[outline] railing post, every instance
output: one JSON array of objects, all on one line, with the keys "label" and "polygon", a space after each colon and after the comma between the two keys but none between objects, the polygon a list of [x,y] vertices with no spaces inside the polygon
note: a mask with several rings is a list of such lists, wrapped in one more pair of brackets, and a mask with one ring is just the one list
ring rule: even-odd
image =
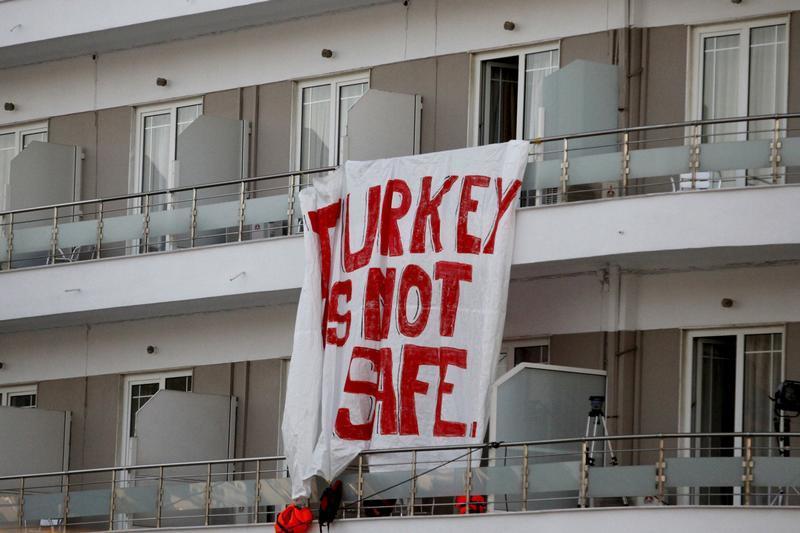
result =
[{"label": "railing post", "polygon": [[14,214],[12,211],[9,215],[8,231],[7,244],[7,270],[12,270],[13,252],[14,230]]},{"label": "railing post", "polygon": [[211,502],[211,489],[212,467],[211,463],[208,463],[207,467],[206,486],[205,498],[204,513],[204,525],[207,526],[209,525],[209,518]]},{"label": "railing post", "polygon": [[522,478],[522,484],[521,488],[522,500],[521,505],[522,511],[527,511],[528,492],[529,460],[529,450],[527,444],[523,446]]},{"label": "railing post", "polygon": [[296,181],[296,176],[292,175],[290,179],[290,184],[287,199],[287,234],[290,235],[294,234],[293,226],[294,216],[295,191]]},{"label": "railing post", "polygon": [[64,490],[63,509],[63,514],[62,525],[65,530],[67,526],[68,517],[69,513],[69,474],[64,475],[65,483],[63,483]]},{"label": "railing post", "polygon": [[143,214],[143,253],[147,253],[149,246],[150,220],[150,195],[146,193],[144,197]]},{"label": "railing post", "polygon": [[569,165],[568,156],[568,139],[565,138],[563,141],[563,152],[562,157],[561,168],[562,172],[560,177],[561,187],[562,201],[566,201],[567,196],[569,173],[568,169]]},{"label": "railing post", "polygon": [[417,457],[416,450],[412,451],[411,468],[412,468],[411,473],[410,489],[409,516],[414,516],[414,508],[416,493],[416,485]]},{"label": "railing post", "polygon": [[630,170],[630,157],[629,134],[630,133],[626,132],[623,135],[622,158],[622,173],[621,177],[622,187],[622,195],[627,197],[628,193]]},{"label": "railing post", "polygon": [[101,250],[103,239],[104,215],[103,211],[104,205],[102,201],[98,205],[98,216],[96,237],[95,254],[95,258],[98,259],[101,257]]},{"label": "railing post", "polygon": [[751,485],[753,478],[752,442],[752,436],[745,437],[745,459],[743,464],[744,470],[743,478],[744,490],[744,505],[749,507],[751,499]]},{"label": "railing post", "polygon": [[18,508],[17,510],[18,514],[18,527],[21,531],[23,525],[24,511],[24,505],[25,483],[25,478],[21,476],[20,481]]},{"label": "railing post", "polygon": [[471,493],[472,477],[472,461],[471,459],[472,449],[471,446],[468,450],[467,463],[465,479],[465,513],[470,514]]},{"label": "railing post", "polygon": [[243,233],[245,214],[245,197],[246,183],[241,181],[239,200],[239,208],[238,231],[238,240],[240,243],[243,239]]},{"label": "railing post", "polygon": [[772,174],[772,184],[778,184],[778,169],[781,158],[780,151],[782,147],[782,143],[780,139],[780,119],[774,119],[773,136],[770,146],[770,158]]},{"label": "railing post", "polygon": [[362,513],[363,495],[363,455],[360,454],[358,458],[357,485],[356,495],[357,499],[356,513],[356,517],[360,518]]},{"label": "railing post", "polygon": [[253,523],[258,523],[259,509],[261,497],[260,484],[261,463],[260,459],[256,461],[255,480],[255,495],[254,502]]},{"label": "railing post", "polygon": [[54,265],[56,258],[56,253],[58,246],[58,208],[56,205],[53,209],[50,248],[50,259]]},{"label": "railing post", "polygon": [[692,133],[689,160],[689,165],[691,172],[691,189],[695,191],[696,187],[697,174],[700,164],[700,150],[702,126],[698,125],[692,125]]},{"label": "railing post", "polygon": [[586,507],[588,488],[588,444],[586,440],[581,443],[581,452],[579,480],[579,500],[578,505],[582,508]]},{"label": "railing post", "polygon": [[663,502],[664,497],[665,477],[665,445],[664,438],[660,438],[658,446],[657,480],[657,496],[659,502]]},{"label": "railing post", "polygon": [[160,465],[159,470],[159,480],[157,496],[156,509],[156,528],[160,528],[161,526],[162,509],[163,505],[164,481],[164,467]]},{"label": "railing post", "polygon": [[111,470],[111,490],[110,494],[109,515],[108,528],[110,531],[114,529],[114,519],[116,500],[116,470]]},{"label": "railing post", "polygon": [[197,189],[193,187],[192,192],[191,212],[190,231],[190,248],[194,248],[196,239],[197,217]]}]

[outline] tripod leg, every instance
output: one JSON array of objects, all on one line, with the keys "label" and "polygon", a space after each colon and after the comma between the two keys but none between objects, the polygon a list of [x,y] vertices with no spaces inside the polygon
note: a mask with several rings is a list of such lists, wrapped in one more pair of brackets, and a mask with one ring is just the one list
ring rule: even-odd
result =
[{"label": "tripod leg", "polygon": [[[615,466],[619,463],[617,457],[613,448],[612,442],[609,440],[607,441],[610,454],[611,462],[611,466]],[[609,435],[605,416],[603,416],[602,419],[603,428],[605,433],[605,437]]]}]

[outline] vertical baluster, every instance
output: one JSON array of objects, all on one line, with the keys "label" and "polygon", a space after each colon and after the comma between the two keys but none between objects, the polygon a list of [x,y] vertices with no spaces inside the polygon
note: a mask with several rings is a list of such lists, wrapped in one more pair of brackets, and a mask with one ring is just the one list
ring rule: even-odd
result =
[{"label": "vertical baluster", "polygon": [[143,215],[144,213],[143,222],[143,253],[147,253],[149,246],[150,222],[150,195],[145,193],[143,200]]},{"label": "vertical baluster", "polygon": [[18,513],[18,527],[21,531],[23,525],[24,519],[24,507],[25,485],[25,478],[21,476],[20,481],[19,496],[17,513]]},{"label": "vertical baluster", "polygon": [[190,233],[190,248],[193,248],[195,246],[197,225],[197,189],[193,187],[192,192],[191,210]]},{"label": "vertical baluster", "polygon": [[7,270],[12,270],[13,254],[14,228],[14,214],[12,211],[9,215],[8,231],[7,248]]},{"label": "vertical baluster", "polygon": [[114,519],[116,500],[116,470],[111,470],[111,488],[109,509],[109,513],[108,528],[110,531],[114,529]]},{"label": "vertical baluster", "polygon": [[663,502],[664,498],[665,476],[665,443],[664,438],[660,438],[658,445],[657,481],[657,495],[659,502]]},{"label": "vertical baluster", "polygon": [[567,194],[569,174],[568,167],[569,169],[568,152],[568,139],[565,138],[563,141],[563,152],[562,157],[561,168],[562,172],[560,177],[561,185],[561,190],[562,200],[564,203],[567,199]]},{"label": "vertical baluster", "polygon": [[246,184],[243,180],[240,187],[239,202],[238,236],[238,240],[240,243],[243,239],[243,233],[245,214],[245,196]]},{"label": "vertical baluster", "polygon": [[209,462],[207,466],[206,487],[205,497],[204,514],[204,525],[207,526],[209,525],[209,518],[211,502],[212,465]]},{"label": "vertical baluster", "polygon": [[259,517],[259,510],[261,498],[260,476],[261,474],[261,461],[257,459],[256,463],[255,480],[255,495],[254,504],[253,523],[258,523]]},{"label": "vertical baluster", "polygon": [[363,455],[359,455],[358,460],[357,483],[356,497],[357,497],[356,517],[360,518],[362,513],[363,495]]},{"label": "vertical baluster", "polygon": [[692,125],[692,132],[690,149],[689,164],[691,172],[691,189],[696,190],[697,173],[700,165],[700,150],[702,126],[698,125]]},{"label": "vertical baluster", "polygon": [[584,440],[581,444],[580,461],[579,499],[579,507],[583,508],[587,507],[588,479],[588,443]]},{"label": "vertical baluster", "polygon": [[751,500],[751,495],[753,475],[752,443],[752,436],[745,437],[745,459],[743,464],[744,470],[743,478],[744,488],[744,505],[749,507]]},{"label": "vertical baluster", "polygon": [[164,488],[164,467],[160,465],[159,470],[159,476],[157,497],[156,508],[156,528],[161,528],[161,521],[163,504]]},{"label": "vertical baluster", "polygon": [[287,199],[287,221],[288,227],[287,234],[291,235],[295,233],[293,226],[294,216],[295,190],[296,176],[292,176],[290,179],[290,184]]},{"label": "vertical baluster", "polygon": [[622,187],[622,195],[627,197],[628,193],[630,170],[630,157],[629,134],[630,133],[626,132],[623,135],[622,160],[622,173],[621,177]]},{"label": "vertical baluster", "polygon": [[103,239],[104,213],[104,205],[101,200],[98,205],[98,213],[96,238],[95,253],[95,258],[98,259],[101,257],[101,250]]},{"label": "vertical baluster", "polygon": [[414,516],[414,507],[416,495],[417,487],[416,477],[417,467],[417,453],[415,449],[412,453],[411,467],[412,469],[411,473],[410,490],[409,516]]},{"label": "vertical baluster", "polygon": [[63,484],[64,492],[63,505],[63,509],[62,526],[66,530],[69,513],[69,494],[70,496],[69,485],[70,481],[69,474],[65,474]]},{"label": "vertical baluster", "polygon": [[781,159],[780,152],[782,145],[780,138],[780,119],[774,119],[773,136],[770,146],[770,157],[772,176],[772,183],[777,185],[778,181],[779,164]]},{"label": "vertical baluster", "polygon": [[468,450],[467,461],[466,473],[465,478],[465,506],[466,504],[465,513],[470,515],[470,511],[472,480],[472,464],[471,457],[472,451],[471,446]]},{"label": "vertical baluster", "polygon": [[54,264],[56,260],[56,254],[58,246],[58,208],[56,205],[53,210],[51,233],[50,250],[50,261]]},{"label": "vertical baluster", "polygon": [[528,491],[529,469],[529,449],[527,444],[523,446],[522,476],[522,484],[521,488],[522,500],[521,505],[522,511],[527,511]]}]

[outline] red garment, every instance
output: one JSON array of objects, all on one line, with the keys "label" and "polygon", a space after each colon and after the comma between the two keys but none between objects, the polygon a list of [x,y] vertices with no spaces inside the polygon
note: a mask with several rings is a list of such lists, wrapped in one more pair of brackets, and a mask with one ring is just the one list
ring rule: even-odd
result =
[{"label": "red garment", "polygon": [[311,510],[307,507],[298,507],[293,504],[289,504],[278,516],[275,523],[275,533],[306,533],[313,521],[313,516]]}]

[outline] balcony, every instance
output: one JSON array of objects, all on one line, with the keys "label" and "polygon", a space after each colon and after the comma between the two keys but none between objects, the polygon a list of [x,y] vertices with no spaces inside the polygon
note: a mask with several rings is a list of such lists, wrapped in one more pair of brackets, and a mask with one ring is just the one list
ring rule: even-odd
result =
[{"label": "balcony", "polygon": [[[779,512],[797,509],[800,484],[800,461],[787,453],[789,439],[800,437],[797,433],[697,433],[591,437],[538,441],[364,452],[342,476],[344,491],[340,528],[356,530],[363,520],[371,528],[383,526],[388,530],[416,527],[414,521],[477,513],[478,523],[458,522],[468,528],[486,527],[485,519],[513,520],[518,528],[552,521],[554,510],[575,510],[560,519],[573,525],[585,520],[610,520],[603,531],[616,524],[649,519],[636,511],[648,511],[661,517],[659,523],[650,523],[647,530],[668,531],[682,520],[699,528],[704,517],[740,521],[763,520],[765,510],[779,523],[786,519]],[[58,472],[0,478],[0,528],[64,527],[84,530],[125,529],[135,527],[162,528],[268,524],[291,501],[282,456]],[[457,503],[455,497],[479,497],[483,503],[470,508]],[[312,499],[312,509],[323,485],[319,482]]]},{"label": "balcony", "polygon": [[[512,277],[550,275],[598,269],[612,263],[629,270],[694,269],[800,260],[796,229],[800,223],[800,171],[800,137],[792,137],[786,121],[800,114],[785,114],[643,127],[534,140],[517,221]],[[194,311],[237,307],[257,300],[262,304],[294,298],[302,282],[302,230],[295,203],[296,192],[313,176],[333,170],[328,168],[161,191],[17,210],[4,214],[0,237],[0,287],[8,302],[0,311],[0,320],[10,321],[72,316],[76,321],[111,316],[122,319],[157,313],[160,306],[175,314],[184,304]],[[200,284],[186,283],[185,272],[205,281]],[[41,296],[31,300],[27,290],[36,285]]]}]

